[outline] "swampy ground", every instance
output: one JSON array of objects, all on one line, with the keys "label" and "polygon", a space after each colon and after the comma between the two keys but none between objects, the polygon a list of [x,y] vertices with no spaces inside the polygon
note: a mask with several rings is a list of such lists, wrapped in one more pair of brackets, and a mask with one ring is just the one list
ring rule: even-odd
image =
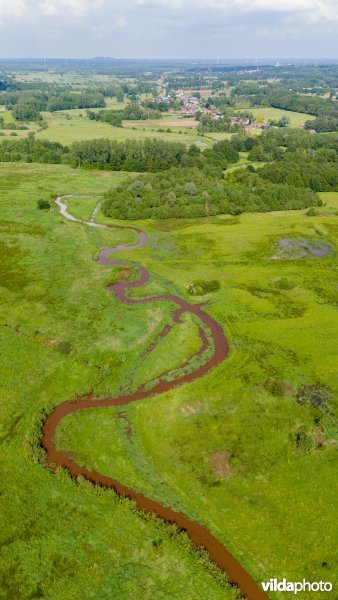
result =
[{"label": "swampy ground", "polygon": [[[335,310],[337,273],[336,234],[338,194],[323,194],[322,216],[308,217],[304,210],[187,221],[132,222],[148,233],[150,244],[122,256],[132,271],[133,264],[143,264],[152,275],[142,294],[172,293],[196,302],[209,301],[206,311],[221,323],[232,347],[230,357],[202,379],[122,409],[102,408],[72,415],[63,420],[57,432],[57,447],[72,452],[78,462],[107,475],[203,523],[227,547],[258,582],[279,579],[334,582],[333,561],[336,537],[332,525],[335,497],[333,482],[336,450],[335,418],[337,314]],[[171,367],[177,367],[196,351],[198,336],[193,318],[186,318],[144,359],[142,354],[170,318],[171,304],[121,305],[104,287],[124,274],[113,268],[104,268],[95,261],[99,248],[134,242],[130,231],[96,229],[65,221],[56,210],[38,211],[37,200],[59,194],[80,196],[67,200],[70,213],[89,220],[104,191],[125,175],[72,170],[65,166],[4,164],[0,166],[1,229],[0,302],[1,347],[0,402],[1,482],[0,507],[6,527],[1,528],[0,598],[81,598],[232,599],[238,594],[208,561],[206,554],[194,552],[184,534],[135,510],[130,502],[81,480],[72,481],[64,471],[54,474],[44,466],[40,441],[42,422],[56,404],[92,391],[99,394],[116,393],[122,386],[138,386]],[[300,240],[302,250],[324,244],[333,251],[322,257],[281,251],[281,239]],[[188,295],[187,285],[197,279],[220,281],[220,290],[201,297]]]}]

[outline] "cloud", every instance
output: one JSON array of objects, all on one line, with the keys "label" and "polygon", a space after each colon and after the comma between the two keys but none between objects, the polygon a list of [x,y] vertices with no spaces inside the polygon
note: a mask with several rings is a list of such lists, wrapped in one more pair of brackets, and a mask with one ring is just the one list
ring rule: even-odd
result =
[{"label": "cloud", "polygon": [[124,29],[128,27],[127,21],[122,17],[117,17],[107,24],[101,23],[92,27],[93,32],[97,38],[103,38],[108,35],[114,30]]},{"label": "cloud", "polygon": [[331,56],[338,55],[337,38],[338,0],[126,0],[44,0],[0,0],[0,56],[42,54],[58,55],[61,43],[66,53],[78,56],[91,54],[96,55],[165,57],[222,55],[232,57],[254,55],[273,56]]},{"label": "cloud", "polygon": [[50,16],[54,16],[62,14],[69,14],[80,17],[84,15],[90,11],[98,9],[102,3],[102,0],[44,0],[38,4],[38,7],[43,14]]},{"label": "cloud", "polygon": [[10,19],[19,19],[25,16],[27,11],[27,6],[25,0],[0,0],[0,23],[5,22]]},{"label": "cloud", "polygon": [[273,0],[136,0],[137,5],[159,5],[173,11],[180,11],[188,8],[208,11],[213,10],[231,14],[232,13],[255,13],[260,12],[286,14],[297,14],[312,21],[327,20],[338,20],[338,7],[337,0],[282,0],[282,2],[273,2]]}]

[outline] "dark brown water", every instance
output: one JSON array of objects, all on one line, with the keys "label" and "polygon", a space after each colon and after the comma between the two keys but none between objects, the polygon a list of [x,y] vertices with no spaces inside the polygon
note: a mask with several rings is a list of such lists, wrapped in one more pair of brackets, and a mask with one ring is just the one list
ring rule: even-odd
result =
[{"label": "dark brown water", "polygon": [[[47,463],[52,467],[59,466],[67,469],[73,477],[82,476],[93,483],[112,489],[118,494],[134,501],[139,509],[152,513],[169,523],[174,523],[179,529],[186,531],[195,546],[207,550],[210,559],[226,573],[229,581],[238,586],[244,596],[251,600],[264,600],[268,598],[249,574],[223,545],[211,533],[206,527],[171,509],[129,488],[112,478],[78,465],[68,453],[56,449],[54,441],[56,428],[64,417],[74,412],[95,407],[115,406],[120,407],[170,390],[178,386],[203,376],[227,357],[229,353],[229,346],[222,328],[215,320],[202,310],[201,305],[191,305],[183,299],[169,294],[163,294],[149,298],[133,298],[128,295],[129,290],[143,286],[150,279],[146,268],[138,267],[140,276],[138,281],[131,282],[125,281],[108,286],[108,290],[122,302],[127,304],[146,303],[161,300],[173,303],[176,307],[173,312],[173,321],[177,323],[184,312],[194,314],[200,323],[199,330],[202,345],[196,356],[201,358],[207,349],[212,349],[212,356],[198,365],[194,371],[180,375],[173,381],[168,381],[164,372],[150,391],[143,385],[130,394],[97,398],[92,394],[85,395],[74,401],[66,401],[58,405],[48,417],[43,425],[43,445],[47,454]],[[130,246],[121,245],[113,248],[105,248],[100,252],[98,260],[101,265],[122,265],[122,261],[111,259],[111,255],[116,252],[144,246],[148,242],[146,234],[137,228],[128,228],[135,231],[138,237],[138,242]],[[146,352],[150,352],[163,337],[168,333],[172,326],[166,325],[162,331]],[[67,211],[63,209],[63,214],[67,219]],[[59,207],[62,199],[58,199]]]}]

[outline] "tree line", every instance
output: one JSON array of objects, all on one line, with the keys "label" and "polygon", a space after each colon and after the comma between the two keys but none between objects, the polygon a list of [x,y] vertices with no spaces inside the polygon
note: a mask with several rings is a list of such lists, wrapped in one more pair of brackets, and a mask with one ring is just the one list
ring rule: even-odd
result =
[{"label": "tree line", "polygon": [[[249,161],[262,163],[262,167],[255,174],[252,164],[248,167],[252,186],[261,190],[259,196],[263,197],[269,184],[286,185],[293,189],[299,189],[317,191],[338,191],[338,134],[322,134],[312,135],[303,131],[287,129],[268,130],[260,136],[252,137],[242,131],[232,137],[231,141],[226,140],[215,143],[212,147],[202,151],[195,145],[188,147],[181,143],[153,139],[116,141],[108,139],[100,139],[73,143],[70,147],[43,140],[36,140],[31,133],[27,139],[13,141],[5,140],[0,145],[0,161],[5,162],[26,161],[24,162],[62,163],[77,167],[144,173],[148,172],[153,173],[168,171],[174,167],[183,171],[196,168],[204,178],[222,179],[228,166],[237,162],[239,158],[239,152],[248,152]],[[227,184],[236,182],[235,191],[228,194],[228,200],[236,196],[239,206],[247,206],[246,200],[242,198],[238,183],[243,172],[238,170],[233,174],[227,175]],[[252,198],[252,188],[245,190],[246,198],[251,198],[254,206],[259,209],[258,200]],[[269,190],[272,199],[279,195],[272,186]],[[298,193],[292,191],[291,196],[298,202]],[[215,197],[211,206],[218,206]],[[203,191],[209,191],[206,187]]]},{"label": "tree line", "polygon": [[108,123],[114,126],[121,127],[123,120],[141,120],[161,118],[161,111],[144,107],[134,101],[125,106],[123,110],[102,110],[95,112],[87,109],[87,115],[90,120],[100,121]]},{"label": "tree line", "polygon": [[104,108],[106,105],[104,97],[102,94],[95,91],[87,90],[81,92],[63,91],[59,90],[29,91],[7,91],[0,93],[0,104],[4,104],[8,110],[11,110],[14,118],[19,121],[37,121],[42,120],[41,111],[47,111],[52,112],[60,110],[66,110],[88,108]]}]

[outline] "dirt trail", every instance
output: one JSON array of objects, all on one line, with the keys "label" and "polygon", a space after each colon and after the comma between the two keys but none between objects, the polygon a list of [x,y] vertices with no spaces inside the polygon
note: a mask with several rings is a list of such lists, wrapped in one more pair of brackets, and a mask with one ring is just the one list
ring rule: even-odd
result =
[{"label": "dirt trail", "polygon": [[[62,418],[74,412],[95,407],[115,406],[120,407],[170,390],[177,386],[203,376],[227,357],[229,353],[229,346],[221,327],[215,320],[202,310],[201,305],[191,305],[183,299],[169,294],[164,294],[148,298],[133,298],[126,294],[129,290],[143,286],[150,278],[146,268],[138,267],[140,276],[139,280],[134,282],[124,281],[108,286],[108,290],[122,302],[129,304],[148,303],[159,300],[168,301],[176,305],[173,314],[176,323],[183,312],[189,312],[197,317],[201,323],[199,330],[202,344],[199,354],[202,356],[206,349],[211,347],[213,351],[212,356],[202,363],[192,372],[183,374],[172,381],[166,380],[166,374],[162,374],[152,389],[145,389],[145,385],[141,386],[135,391],[129,394],[97,398],[92,394],[85,395],[74,401],[66,401],[58,405],[48,417],[43,425],[43,445],[47,453],[47,463],[52,467],[59,466],[67,469],[73,477],[82,476],[95,484],[114,489],[116,493],[134,501],[139,509],[153,513],[167,522],[176,524],[179,529],[186,531],[194,545],[206,549],[211,560],[217,564],[227,575],[229,581],[238,586],[244,596],[250,600],[267,600],[268,596],[264,593],[249,574],[232,555],[210,532],[206,527],[180,513],[153,500],[98,472],[90,470],[77,464],[69,453],[57,450],[54,444],[55,431]],[[102,265],[124,265],[123,261],[110,258],[116,252],[145,246],[148,240],[146,234],[137,228],[130,227],[102,225],[77,219],[68,213],[66,205],[59,196],[56,201],[64,218],[91,226],[133,230],[137,236],[137,242],[131,245],[122,245],[101,250],[97,261]],[[163,336],[168,331],[165,325]],[[157,339],[161,340],[161,333]]]}]

